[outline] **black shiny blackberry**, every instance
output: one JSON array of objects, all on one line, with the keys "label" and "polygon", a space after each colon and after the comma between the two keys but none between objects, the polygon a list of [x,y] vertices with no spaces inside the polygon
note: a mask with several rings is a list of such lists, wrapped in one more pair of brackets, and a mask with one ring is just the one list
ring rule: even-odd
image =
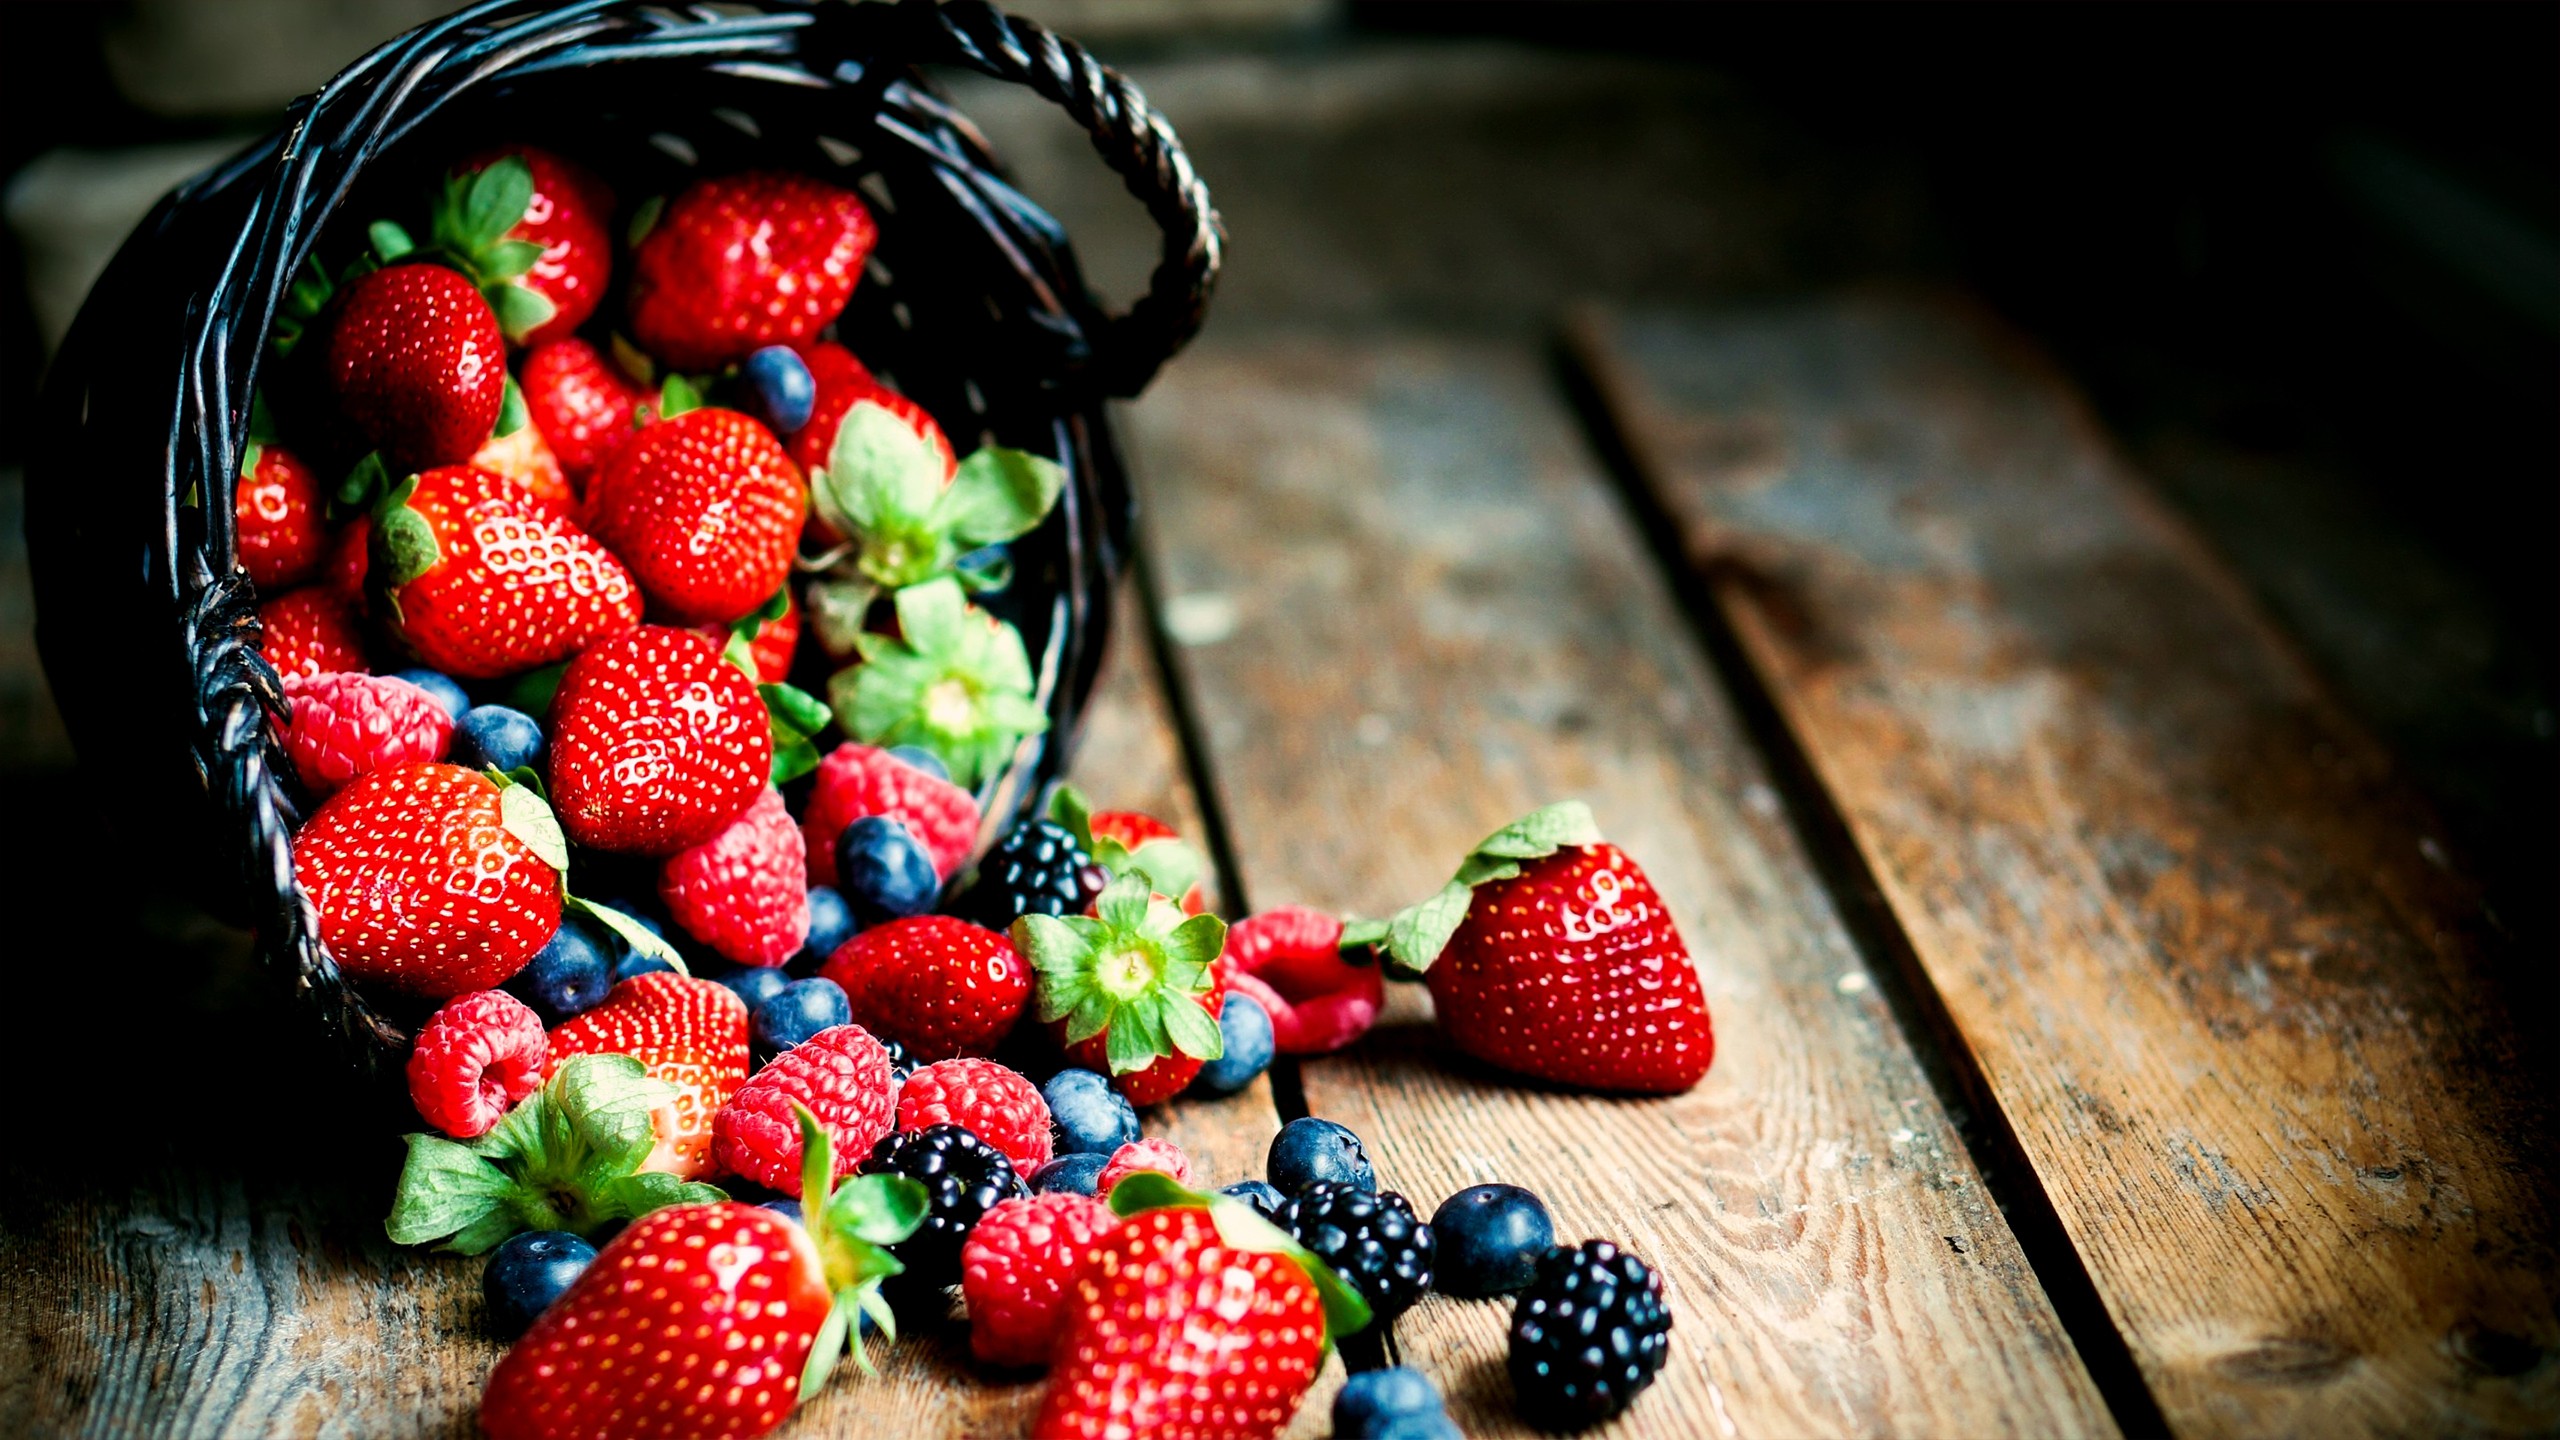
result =
[{"label": "black shiny blackberry", "polygon": [[891,1134],[879,1141],[862,1168],[865,1173],[895,1173],[920,1181],[928,1192],[928,1212],[919,1230],[892,1249],[918,1285],[940,1286],[958,1283],[960,1250],[969,1232],[987,1211],[1002,1201],[1029,1192],[1006,1157],[963,1126],[938,1123],[916,1131]]},{"label": "black shiny blackberry", "polygon": [[1108,877],[1065,826],[1045,819],[1028,821],[1011,830],[980,862],[977,878],[955,907],[963,917],[992,929],[1004,930],[1022,914],[1066,915],[1082,913],[1100,893]]},{"label": "black shiny blackberry", "polygon": [[893,1079],[902,1083],[915,1068],[916,1064],[910,1053],[899,1041],[883,1036],[876,1036],[890,1059]]},{"label": "black shiny blackberry", "polygon": [[1659,1276],[1640,1260],[1611,1243],[1597,1240],[1551,1251],[1539,1261],[1535,1279],[1518,1296],[1511,1327],[1507,1362],[1521,1416],[1544,1429],[1571,1430],[1597,1424],[1619,1414],[1656,1378],[1665,1360],[1672,1320]]},{"label": "black shiny blackberry", "polygon": [[1326,1263],[1365,1297],[1381,1327],[1412,1306],[1430,1286],[1434,1244],[1429,1225],[1418,1217],[1407,1199],[1394,1192],[1371,1192],[1345,1184],[1319,1182],[1280,1206],[1274,1222]]}]

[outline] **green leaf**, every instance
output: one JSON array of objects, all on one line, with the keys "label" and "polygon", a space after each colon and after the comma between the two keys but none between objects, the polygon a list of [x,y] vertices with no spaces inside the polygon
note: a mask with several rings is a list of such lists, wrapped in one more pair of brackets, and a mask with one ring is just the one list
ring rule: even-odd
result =
[{"label": "green leaf", "polygon": [[616,366],[625,377],[644,390],[652,386],[656,379],[656,364],[647,353],[618,331],[611,336],[609,347]]},{"label": "green leaf", "polygon": [[655,227],[662,213],[665,202],[664,195],[653,195],[641,201],[634,211],[626,230],[626,245],[636,248]]},{"label": "green leaf", "polygon": [[831,1227],[872,1245],[891,1246],[909,1239],[921,1226],[930,1211],[930,1194],[920,1182],[904,1175],[874,1174],[853,1177],[828,1201],[825,1212]]},{"label": "green leaf", "polygon": [[1018,631],[968,605],[955,580],[945,576],[898,592],[899,638],[867,633],[853,637],[864,663],[833,676],[828,694],[838,720],[853,739],[881,746],[921,744],[943,757],[955,783],[971,789],[1006,766],[1023,737],[1046,730],[1049,717],[1032,699],[1029,663]]},{"label": "green leaf", "polygon": [[1072,784],[1062,782],[1054,786],[1047,809],[1048,818],[1066,828],[1089,855],[1095,853],[1096,845],[1091,826],[1091,807],[1080,791]]},{"label": "green leaf", "polygon": [[366,453],[351,469],[338,488],[335,497],[343,508],[351,512],[370,513],[381,503],[390,490],[390,478],[379,451]]},{"label": "green leaf", "polygon": [[243,480],[253,478],[263,452],[263,445],[252,438],[244,442],[237,474]]},{"label": "green leaf", "polygon": [[702,407],[704,402],[700,389],[687,376],[669,371],[660,387],[658,401],[659,419],[669,419]]},{"label": "green leaf", "polygon": [[667,962],[678,974],[690,974],[682,957],[669,942],[619,910],[571,895],[563,897],[566,906],[603,924],[635,952]]},{"label": "green leaf", "polygon": [[1435,961],[1466,916],[1472,900],[1473,886],[1453,879],[1437,893],[1389,918],[1387,948],[1398,964],[1415,973],[1423,972]]},{"label": "green leaf", "polygon": [[508,375],[503,382],[501,410],[493,428],[493,437],[502,438],[512,435],[529,422],[528,410],[520,389],[513,375]]},{"label": "green leaf", "polygon": [[1095,907],[1097,917],[1104,926],[1115,932],[1138,932],[1143,928],[1148,917],[1151,890],[1141,877],[1121,876],[1112,880],[1097,899]]},{"label": "green leaf", "polygon": [[555,870],[565,873],[569,865],[568,842],[555,814],[538,792],[523,785],[509,784],[501,790],[502,827]]},{"label": "green leaf", "polygon": [[803,619],[826,653],[840,660],[855,653],[859,639],[864,633],[872,605],[880,593],[879,587],[867,579],[834,577],[810,582],[803,592]]},{"label": "green leaf", "polygon": [[[818,1331],[801,1376],[798,1392],[799,1402],[805,1403],[823,1389],[845,1348],[854,1324],[846,1307],[840,1303],[831,1306]],[[867,1360],[862,1367],[870,1374]]]},{"label": "green leaf", "polygon": [[709,1184],[687,1181],[666,1172],[643,1171],[606,1182],[604,1192],[608,1206],[622,1216],[634,1219],[670,1205],[719,1203],[730,1198],[726,1192]]},{"label": "green leaf", "polygon": [[1142,1170],[1127,1175],[1115,1184],[1105,1200],[1116,1215],[1126,1218],[1149,1210],[1168,1208],[1206,1208],[1211,1197],[1183,1186],[1171,1177],[1156,1171]]},{"label": "green leaf", "polygon": [[565,672],[566,661],[525,672],[517,677],[506,690],[503,702],[509,707],[538,719],[545,716]]},{"label": "green leaf", "polygon": [[819,734],[834,718],[829,708],[814,696],[787,684],[773,683],[757,685],[757,691],[777,725],[787,725],[803,736]]},{"label": "green leaf", "polygon": [[921,528],[943,492],[944,475],[939,454],[901,418],[877,401],[859,400],[846,411],[831,442],[825,480],[842,511],[857,532],[867,534],[897,527]]},{"label": "green leaf", "polygon": [[1163,1007],[1160,1012],[1170,1045],[1183,1055],[1204,1061],[1218,1060],[1225,1053],[1221,1025],[1197,1004],[1177,1002]]},{"label": "green leaf", "polygon": [[530,272],[544,255],[546,247],[540,243],[526,240],[501,240],[487,249],[479,267],[481,279],[485,282],[514,280]]},{"label": "green leaf", "polygon": [[1133,852],[1116,841],[1109,842],[1110,858],[1093,851],[1096,861],[1115,874],[1132,874],[1142,877],[1156,893],[1178,901],[1198,885],[1207,868],[1205,860],[1197,849],[1178,839],[1159,838],[1144,843]]},{"label": "green leaf", "polygon": [[955,581],[938,579],[900,590],[894,604],[906,645],[925,656],[959,656],[967,646],[964,626],[973,610]]},{"label": "green leaf", "polygon": [[979,548],[957,556],[951,563],[952,573],[971,594],[997,593],[1009,588],[1015,575],[1011,554],[1001,544]]},{"label": "green leaf", "polygon": [[477,1224],[494,1211],[505,1209],[515,1184],[506,1173],[462,1144],[435,1135],[413,1134],[407,1137],[408,1153],[385,1229],[390,1240],[401,1245],[428,1244]]},{"label": "green leaf", "polygon": [[1057,501],[1068,478],[1063,468],[1051,460],[1019,450],[991,446],[980,449],[961,463],[950,485],[932,502],[931,523],[964,550],[1013,539],[1035,529]]},{"label": "green leaf", "polygon": [[804,1216],[815,1216],[823,1212],[829,1198],[833,1180],[833,1153],[831,1137],[814,1115],[805,1105],[795,1100],[792,1109],[804,1146],[800,1193]]},{"label": "green leaf", "polygon": [[404,228],[389,220],[377,220],[368,227],[368,240],[374,256],[383,264],[387,265],[413,253],[417,247]]},{"label": "green leaf", "polygon": [[1392,923],[1383,919],[1368,920],[1355,919],[1346,921],[1339,943],[1339,949],[1346,953],[1375,947],[1388,942]]},{"label": "green leaf", "polygon": [[475,251],[496,243],[521,221],[535,189],[529,167],[521,157],[510,155],[498,159],[481,170],[471,182],[461,218],[462,239]]},{"label": "green leaf", "polygon": [[507,338],[518,343],[557,315],[557,304],[546,295],[528,286],[509,281],[492,285],[484,292]]},{"label": "green leaf", "polygon": [[1567,801],[1546,806],[1504,827],[1475,846],[1473,854],[1518,859],[1543,857],[1563,848],[1600,844],[1603,837],[1586,802]]},{"label": "green leaf", "polygon": [[402,505],[387,510],[377,521],[374,538],[384,558],[383,572],[385,584],[394,591],[405,586],[430,570],[442,560],[441,550],[430,524],[415,511]]}]

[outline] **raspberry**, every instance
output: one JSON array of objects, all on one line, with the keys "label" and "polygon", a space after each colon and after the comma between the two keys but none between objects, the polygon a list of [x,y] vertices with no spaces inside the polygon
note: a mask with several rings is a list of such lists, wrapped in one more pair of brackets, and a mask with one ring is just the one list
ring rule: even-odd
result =
[{"label": "raspberry", "polygon": [[791,958],[801,947],[811,925],[802,837],[777,790],[768,785],[744,811],[708,840],[668,858],[660,868],[659,893],[675,923],[723,957],[741,965],[776,966]]},{"label": "raspberry", "polygon": [[1114,1185],[1129,1175],[1142,1172],[1162,1173],[1187,1188],[1193,1180],[1191,1163],[1187,1154],[1171,1141],[1156,1137],[1147,1137],[1122,1146],[1111,1155],[1097,1179],[1096,1194],[1107,1196]]},{"label": "raspberry", "polygon": [[1005,1155],[1019,1174],[1028,1176],[1052,1158],[1051,1115],[1040,1093],[1025,1077],[998,1062],[962,1057],[925,1066],[909,1074],[897,1102],[897,1129],[908,1132],[943,1123],[961,1125]]},{"label": "raspberry", "polygon": [[548,1060],[548,1042],[539,1017],[524,1003],[503,991],[485,990],[457,996],[438,1009],[419,1032],[406,1067],[411,1099],[423,1120],[446,1135],[467,1139],[487,1133],[516,1105],[541,1085]]},{"label": "raspberry", "polygon": [[1094,1197],[1061,1192],[1007,1200],[990,1210],[971,1232],[962,1249],[962,1287],[970,1322],[971,1351],[982,1361],[1000,1365],[1037,1365],[1049,1357],[1068,1283],[1095,1240],[1119,1225],[1118,1216]]},{"label": "raspberry", "polygon": [[1340,953],[1341,920],[1308,907],[1286,906],[1253,916],[1230,928],[1222,958],[1232,965],[1231,983],[1238,992],[1252,995],[1271,1017],[1276,1051],[1293,1055],[1325,1053],[1340,1049],[1369,1030],[1383,1001],[1383,978],[1378,965],[1354,965]]},{"label": "raspberry", "polygon": [[805,1105],[829,1134],[837,1180],[847,1177],[880,1140],[891,1133],[897,1088],[887,1050],[869,1032],[854,1024],[829,1028],[776,1057],[755,1073],[717,1113],[712,1124],[714,1155],[720,1167],[786,1194],[800,1194],[803,1141],[793,1104]]},{"label": "raspberry", "polygon": [[846,742],[820,762],[803,821],[811,883],[836,885],[835,838],[854,820],[877,815],[899,820],[923,844],[940,880],[947,882],[969,858],[980,822],[979,802],[967,790],[915,768],[876,747]]},{"label": "raspberry", "polygon": [[334,672],[366,673],[369,669],[364,655],[359,618],[352,603],[328,586],[305,586],[261,603],[257,611],[262,631],[261,652],[279,674],[312,676]]},{"label": "raspberry", "polygon": [[359,775],[401,763],[442,760],[446,754],[454,725],[447,711],[424,689],[406,680],[359,673],[327,673],[314,676],[286,675],[283,686],[290,708],[289,717],[279,728],[279,737],[303,782],[315,795],[328,795]]}]

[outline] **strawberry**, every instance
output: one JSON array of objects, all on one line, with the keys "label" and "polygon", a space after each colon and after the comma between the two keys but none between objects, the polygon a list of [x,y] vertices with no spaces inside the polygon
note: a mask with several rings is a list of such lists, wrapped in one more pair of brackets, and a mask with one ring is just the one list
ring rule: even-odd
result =
[{"label": "strawberry", "polygon": [[674,1087],[676,1093],[653,1116],[655,1143],[642,1167],[696,1180],[711,1173],[712,1119],[748,1078],[751,1030],[745,1002],[732,990],[714,981],[654,970],[620,981],[600,1004],[559,1026],[550,1036],[551,1065],[555,1070],[573,1055],[622,1054],[641,1060],[649,1075]]},{"label": "strawberry", "polygon": [[569,480],[582,489],[591,473],[642,425],[648,398],[584,340],[569,338],[541,345],[526,355],[521,366],[520,387],[533,427],[540,431]]},{"label": "strawberry", "polygon": [[515,145],[473,157],[448,178],[434,214],[433,243],[479,280],[510,341],[533,347],[566,338],[589,318],[604,294],[611,264],[614,195],[598,178],[563,158],[530,146]]},{"label": "strawberry", "polygon": [[[760,611],[738,622],[742,628],[749,617],[756,621],[746,640],[746,658],[751,662],[756,680],[761,684],[781,683],[787,679],[795,653],[801,625],[801,612],[786,586],[779,593],[781,601],[779,612],[767,617]],[[733,627],[707,623],[690,628],[726,646],[734,633]],[[770,599],[765,608],[772,608]]]},{"label": "strawberry", "polygon": [[1168,824],[1138,811],[1090,811],[1082,795],[1072,786],[1060,785],[1051,797],[1050,818],[1065,826],[1091,858],[1111,875],[1134,874],[1147,881],[1154,893],[1170,898],[1178,895],[1185,914],[1200,914],[1208,907],[1200,880],[1208,868],[1205,858]]},{"label": "strawberry", "polygon": [[570,662],[552,701],[547,777],[563,824],[572,839],[593,849],[667,856],[711,839],[754,800],[771,778],[774,745],[770,719],[753,685],[709,639],[683,630],[646,625],[593,645]]},{"label": "strawberry", "polygon": [[831,1143],[833,1178],[841,1182],[894,1126],[899,1087],[888,1050],[859,1024],[828,1028],[775,1057],[744,1084],[713,1118],[713,1152],[721,1168],[785,1193],[800,1193],[806,1154],[794,1109],[804,1107],[821,1125]]},{"label": "strawberry", "polygon": [[399,764],[443,760],[452,735],[452,717],[425,690],[403,679],[357,673],[332,673],[315,676],[288,675],[283,682],[290,713],[277,732],[307,790],[324,797],[361,774]]},{"label": "strawberry", "polygon": [[393,630],[426,665],[459,678],[493,678],[562,660],[603,637],[625,634],[640,622],[638,589],[619,561],[571,522],[551,513],[518,485],[487,470],[460,464],[428,470],[392,494],[373,522],[372,576],[389,598]]},{"label": "strawberry", "polygon": [[677,624],[728,623],[752,610],[782,587],[790,572],[808,496],[799,471],[768,430],[739,411],[704,407],[654,424],[617,450],[589,480],[584,511],[589,529],[631,567],[655,615]]},{"label": "strawberry", "polygon": [[858,400],[872,400],[915,433],[938,461],[946,486],[958,469],[958,459],[946,434],[923,407],[879,382],[862,363],[841,345],[822,341],[795,346],[815,381],[816,396],[809,420],[792,436],[788,446],[793,459],[806,471],[815,472],[826,467],[843,417]]},{"label": "strawberry", "polygon": [[338,672],[365,673],[368,668],[363,646],[361,622],[355,607],[329,587],[306,586],[261,602],[257,608],[262,634],[260,651],[281,676],[311,676]]},{"label": "strawberry", "polygon": [[548,1065],[548,1042],[539,1017],[526,1004],[503,991],[483,990],[456,997],[438,1009],[416,1036],[406,1067],[409,1094],[422,1119],[447,1135],[469,1139],[489,1132],[517,1105],[542,1085]]},{"label": "strawberry", "polygon": [[846,990],[855,1019],[905,1046],[913,1057],[927,1061],[991,1053],[1013,1028],[1032,990],[1031,972],[1007,936],[950,916],[925,915],[893,920],[852,936],[827,959],[819,973]]},{"label": "strawberry", "polygon": [[671,918],[687,932],[727,960],[744,965],[777,966],[801,949],[810,925],[803,838],[777,791],[768,785],[745,810],[711,838],[664,860],[657,886]]},{"label": "strawberry", "polygon": [[439,264],[409,263],[372,271],[356,279],[339,295],[337,316],[327,335],[326,378],[337,407],[360,430],[394,474],[465,462],[489,437],[498,420],[505,386],[504,343],[496,317],[468,278]]},{"label": "strawberry", "polygon": [[1188,1155],[1171,1141],[1156,1137],[1146,1137],[1121,1146],[1111,1154],[1096,1179],[1097,1194],[1108,1195],[1121,1180],[1142,1172],[1161,1174],[1184,1186],[1191,1185],[1193,1178],[1192,1166]]},{"label": "strawberry", "polygon": [[295,455],[277,444],[254,444],[245,459],[235,496],[236,552],[239,563],[261,590],[280,591],[308,580],[317,572],[327,544],[323,516],[326,497],[317,475]]},{"label": "strawberry", "polygon": [[483,773],[440,763],[410,763],[372,771],[356,778],[321,807],[294,837],[295,880],[319,917],[319,939],[346,974],[433,999],[494,987],[518,971],[551,939],[560,922],[566,849],[551,813],[534,790]]},{"label": "strawberry", "polygon": [[820,762],[804,816],[811,884],[837,884],[834,853],[837,836],[856,819],[882,815],[902,823],[931,856],[938,878],[947,883],[969,859],[982,819],[977,797],[949,781],[908,764],[881,748],[846,742]]},{"label": "strawberry", "polygon": [[1710,1068],[1714,1046],[1709,1015],[1692,958],[1656,892],[1634,860],[1602,840],[1587,807],[1572,801],[1535,812],[1480,843],[1444,890],[1390,919],[1347,929],[1344,944],[1382,944],[1397,965],[1426,974],[1440,1023],[1460,1051],[1528,1076],[1604,1091],[1674,1094],[1692,1088]]},{"label": "strawberry", "polygon": [[352,609],[361,609],[366,597],[366,582],[370,566],[370,541],[372,526],[369,517],[358,515],[338,528],[330,537],[327,557],[317,582],[318,586],[345,602]]},{"label": "strawberry", "polygon": [[632,337],[661,362],[680,371],[715,371],[768,344],[796,344],[811,339],[844,309],[877,238],[875,223],[860,199],[851,192],[797,174],[753,172],[698,181],[666,204],[632,254],[628,308]]},{"label": "strawberry", "polygon": [[1005,1155],[1019,1176],[1029,1177],[1053,1157],[1052,1116],[1040,1092],[1022,1074],[989,1059],[955,1058],[923,1066],[910,1073],[898,1094],[896,1129],[913,1132],[939,1123],[963,1126]]},{"label": "strawberry", "polygon": [[1224,956],[1230,967],[1230,986],[1237,992],[1253,996],[1271,1018],[1277,1052],[1296,1055],[1330,1053],[1366,1033],[1375,1020],[1383,1000],[1383,977],[1377,964],[1349,962],[1342,950],[1343,921],[1308,907],[1277,908],[1236,923],[1228,932]]},{"label": "strawberry", "polygon": [[947,575],[898,589],[894,603],[898,634],[860,633],[854,640],[863,662],[831,677],[828,700],[847,734],[857,741],[891,747],[916,744],[944,760],[954,784],[970,790],[1005,770],[1024,738],[1047,730],[1050,717],[1035,698],[1031,663],[1018,630],[966,602],[959,581]]},{"label": "strawberry", "polygon": [[971,1351],[979,1360],[996,1365],[1029,1366],[1047,1362],[1069,1283],[1096,1241],[1119,1225],[1119,1218],[1099,1199],[1067,1191],[1011,1198],[997,1204],[973,1227],[962,1249],[962,1290],[969,1318]]},{"label": "strawberry", "polygon": [[578,497],[537,427],[525,423],[504,436],[493,435],[471,458],[469,464],[510,479],[552,517],[567,518],[572,514]]},{"label": "strawberry", "polygon": [[1013,942],[1036,971],[1036,1017],[1053,1028],[1071,1064],[1102,1071],[1134,1105],[1156,1104],[1186,1087],[1203,1062],[1224,1054],[1218,1018],[1226,990],[1218,965],[1226,926],[1214,915],[1185,916],[1170,902],[1152,894],[1144,879],[1133,875],[1113,879],[1096,902],[1095,916],[1024,915],[1012,927]]}]

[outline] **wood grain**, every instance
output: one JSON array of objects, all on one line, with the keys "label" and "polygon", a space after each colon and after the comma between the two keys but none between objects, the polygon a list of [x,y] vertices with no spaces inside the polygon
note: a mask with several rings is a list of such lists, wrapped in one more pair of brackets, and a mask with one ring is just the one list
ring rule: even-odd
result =
[{"label": "wood grain", "polygon": [[[1306,339],[1196,350],[1134,410],[1132,431],[1168,628],[1252,903],[1302,902],[1375,914],[1437,886],[1471,842],[1539,802],[1581,795],[1652,875],[1698,955],[1722,1050],[1706,1083],[1684,1097],[1636,1102],[1542,1092],[1465,1063],[1436,1042],[1420,991],[1403,988],[1387,1023],[1347,1054],[1303,1068],[1309,1107],[1367,1136],[1385,1182],[1428,1208],[1462,1185],[1506,1178],[1546,1195],[1565,1234],[1627,1241],[1669,1275],[1679,1318],[1666,1374],[1615,1433],[1653,1435],[2111,1433],[2112,1423],[1789,832],[1773,795],[1654,572],[1525,346]],[[1404,1356],[1435,1374],[1468,1434],[1516,1435],[1502,1368],[1503,1307],[1431,1298],[1398,1327]]]},{"label": "wood grain", "polygon": [[2553,1244],[2547,1063],[2525,1050],[2508,1015],[2500,971],[2549,959],[2510,954],[2388,757],[2338,710],[2242,591],[2126,471],[2075,396],[2019,345],[1955,305],[1885,296],[1710,318],[1593,320],[1579,345],[1712,592],[1845,821],[2174,1428],[2185,1435],[2546,1434],[2560,1427],[2560,1255]]}]

